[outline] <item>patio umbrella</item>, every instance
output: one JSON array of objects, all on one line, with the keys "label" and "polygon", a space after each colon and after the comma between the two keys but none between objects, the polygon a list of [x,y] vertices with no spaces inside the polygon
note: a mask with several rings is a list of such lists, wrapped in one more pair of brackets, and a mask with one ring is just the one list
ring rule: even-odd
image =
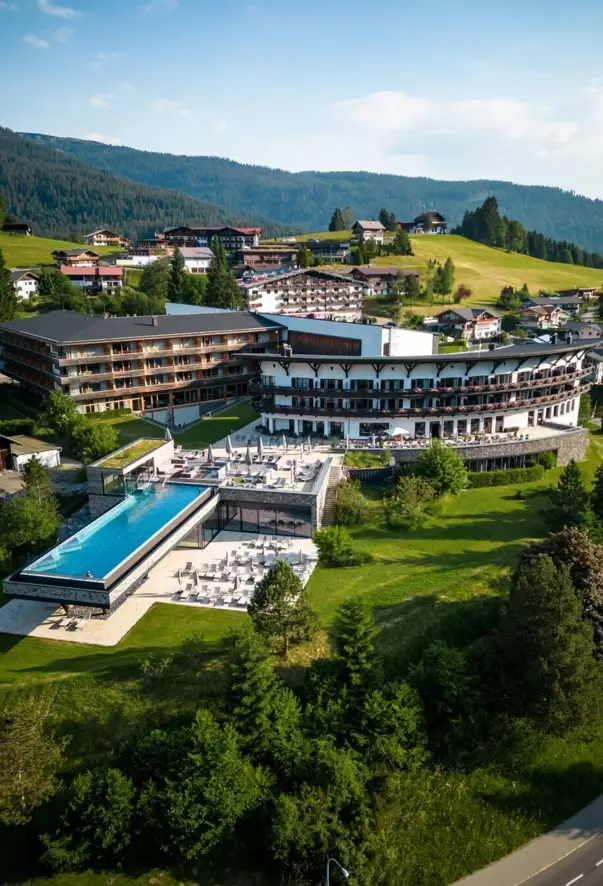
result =
[{"label": "patio umbrella", "polygon": [[257,448],[257,452],[260,459],[261,461],[263,458],[264,452],[263,441],[261,436],[259,436],[258,439]]},{"label": "patio umbrella", "polygon": [[303,565],[304,559],[304,555],[302,550],[300,547],[299,554],[298,565]]},{"label": "patio umbrella", "polygon": [[250,467],[253,463],[253,461],[250,446],[248,444],[245,459],[246,464]]},{"label": "patio umbrella", "polygon": [[164,440],[167,442],[173,441],[173,438],[169,428],[166,428],[164,435]]},{"label": "patio umbrella", "polygon": [[411,436],[411,432],[403,428],[395,426],[385,433],[392,437],[399,436],[407,437]]},{"label": "patio umbrella", "polygon": [[294,486],[295,482],[295,464],[292,464],[290,471],[290,478],[291,486]]},{"label": "patio umbrella", "polygon": [[214,462],[214,456],[212,446],[210,443],[208,446],[207,456],[207,460],[208,464],[213,464]]},{"label": "patio umbrella", "polygon": [[238,589],[238,580],[239,582],[238,576],[239,575],[235,574],[233,585],[233,591],[237,591]]},{"label": "patio umbrella", "polygon": [[229,457],[232,457],[234,451],[230,435],[228,435],[226,441],[226,451]]},{"label": "patio umbrella", "polygon": [[345,446],[346,450],[349,449],[350,445],[350,438],[349,434],[347,434],[345,440]]},{"label": "patio umbrella", "polygon": [[311,440],[311,436],[309,435],[307,439],[307,445],[308,443],[309,450],[311,453],[312,444]]},{"label": "patio umbrella", "polygon": [[376,446],[376,435],[374,434],[372,434],[371,439],[371,444],[372,448],[375,448]]},{"label": "patio umbrella", "polygon": [[282,438],[282,444],[285,454],[287,451],[287,443],[285,435],[283,433]]}]

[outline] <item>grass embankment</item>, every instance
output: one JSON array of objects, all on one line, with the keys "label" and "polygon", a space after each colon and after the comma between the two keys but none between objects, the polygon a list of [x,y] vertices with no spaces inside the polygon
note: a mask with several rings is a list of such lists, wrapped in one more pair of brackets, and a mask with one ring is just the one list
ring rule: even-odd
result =
[{"label": "grass embankment", "polygon": [[104,257],[114,255],[120,251],[113,247],[90,247],[70,241],[64,241],[38,237],[27,237],[0,233],[0,248],[4,255],[6,266],[11,268],[26,267],[43,264],[48,265],[55,265],[51,254],[54,250],[63,249],[74,249],[78,248],[89,249]]},{"label": "grass embankment", "polygon": [[124,451],[108,456],[101,461],[98,465],[106,468],[123,468],[135,461],[141,457],[148,454],[161,446],[161,440],[140,440],[140,441],[129,445]]}]

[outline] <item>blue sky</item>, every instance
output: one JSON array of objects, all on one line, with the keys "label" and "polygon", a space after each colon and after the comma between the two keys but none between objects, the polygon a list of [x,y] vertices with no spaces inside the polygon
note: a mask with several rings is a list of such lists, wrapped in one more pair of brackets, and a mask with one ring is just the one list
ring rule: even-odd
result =
[{"label": "blue sky", "polygon": [[156,151],[226,156],[235,160],[290,169],[356,169],[452,179],[498,178],[527,183],[556,185],[603,199],[603,56],[600,47],[603,4],[598,0],[469,0],[371,4],[358,0],[305,0],[300,4],[269,0],[0,0],[0,123],[11,128],[87,138]]}]

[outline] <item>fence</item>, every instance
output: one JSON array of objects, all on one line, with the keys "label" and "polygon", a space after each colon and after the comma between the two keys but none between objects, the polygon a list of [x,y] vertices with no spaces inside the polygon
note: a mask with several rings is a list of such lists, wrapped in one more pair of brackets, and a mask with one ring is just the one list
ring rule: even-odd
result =
[{"label": "fence", "polygon": [[385,467],[353,468],[343,468],[350,479],[358,480],[365,483],[375,483],[379,484],[387,481],[392,478],[393,466],[387,466]]}]

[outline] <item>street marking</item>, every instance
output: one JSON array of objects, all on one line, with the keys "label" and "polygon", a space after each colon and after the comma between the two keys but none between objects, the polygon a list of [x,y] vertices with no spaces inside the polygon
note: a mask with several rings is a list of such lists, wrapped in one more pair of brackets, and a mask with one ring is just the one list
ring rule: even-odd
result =
[{"label": "street marking", "polygon": [[583,878],[584,874],[581,874],[576,877],[567,883],[566,886],[571,886]]}]

